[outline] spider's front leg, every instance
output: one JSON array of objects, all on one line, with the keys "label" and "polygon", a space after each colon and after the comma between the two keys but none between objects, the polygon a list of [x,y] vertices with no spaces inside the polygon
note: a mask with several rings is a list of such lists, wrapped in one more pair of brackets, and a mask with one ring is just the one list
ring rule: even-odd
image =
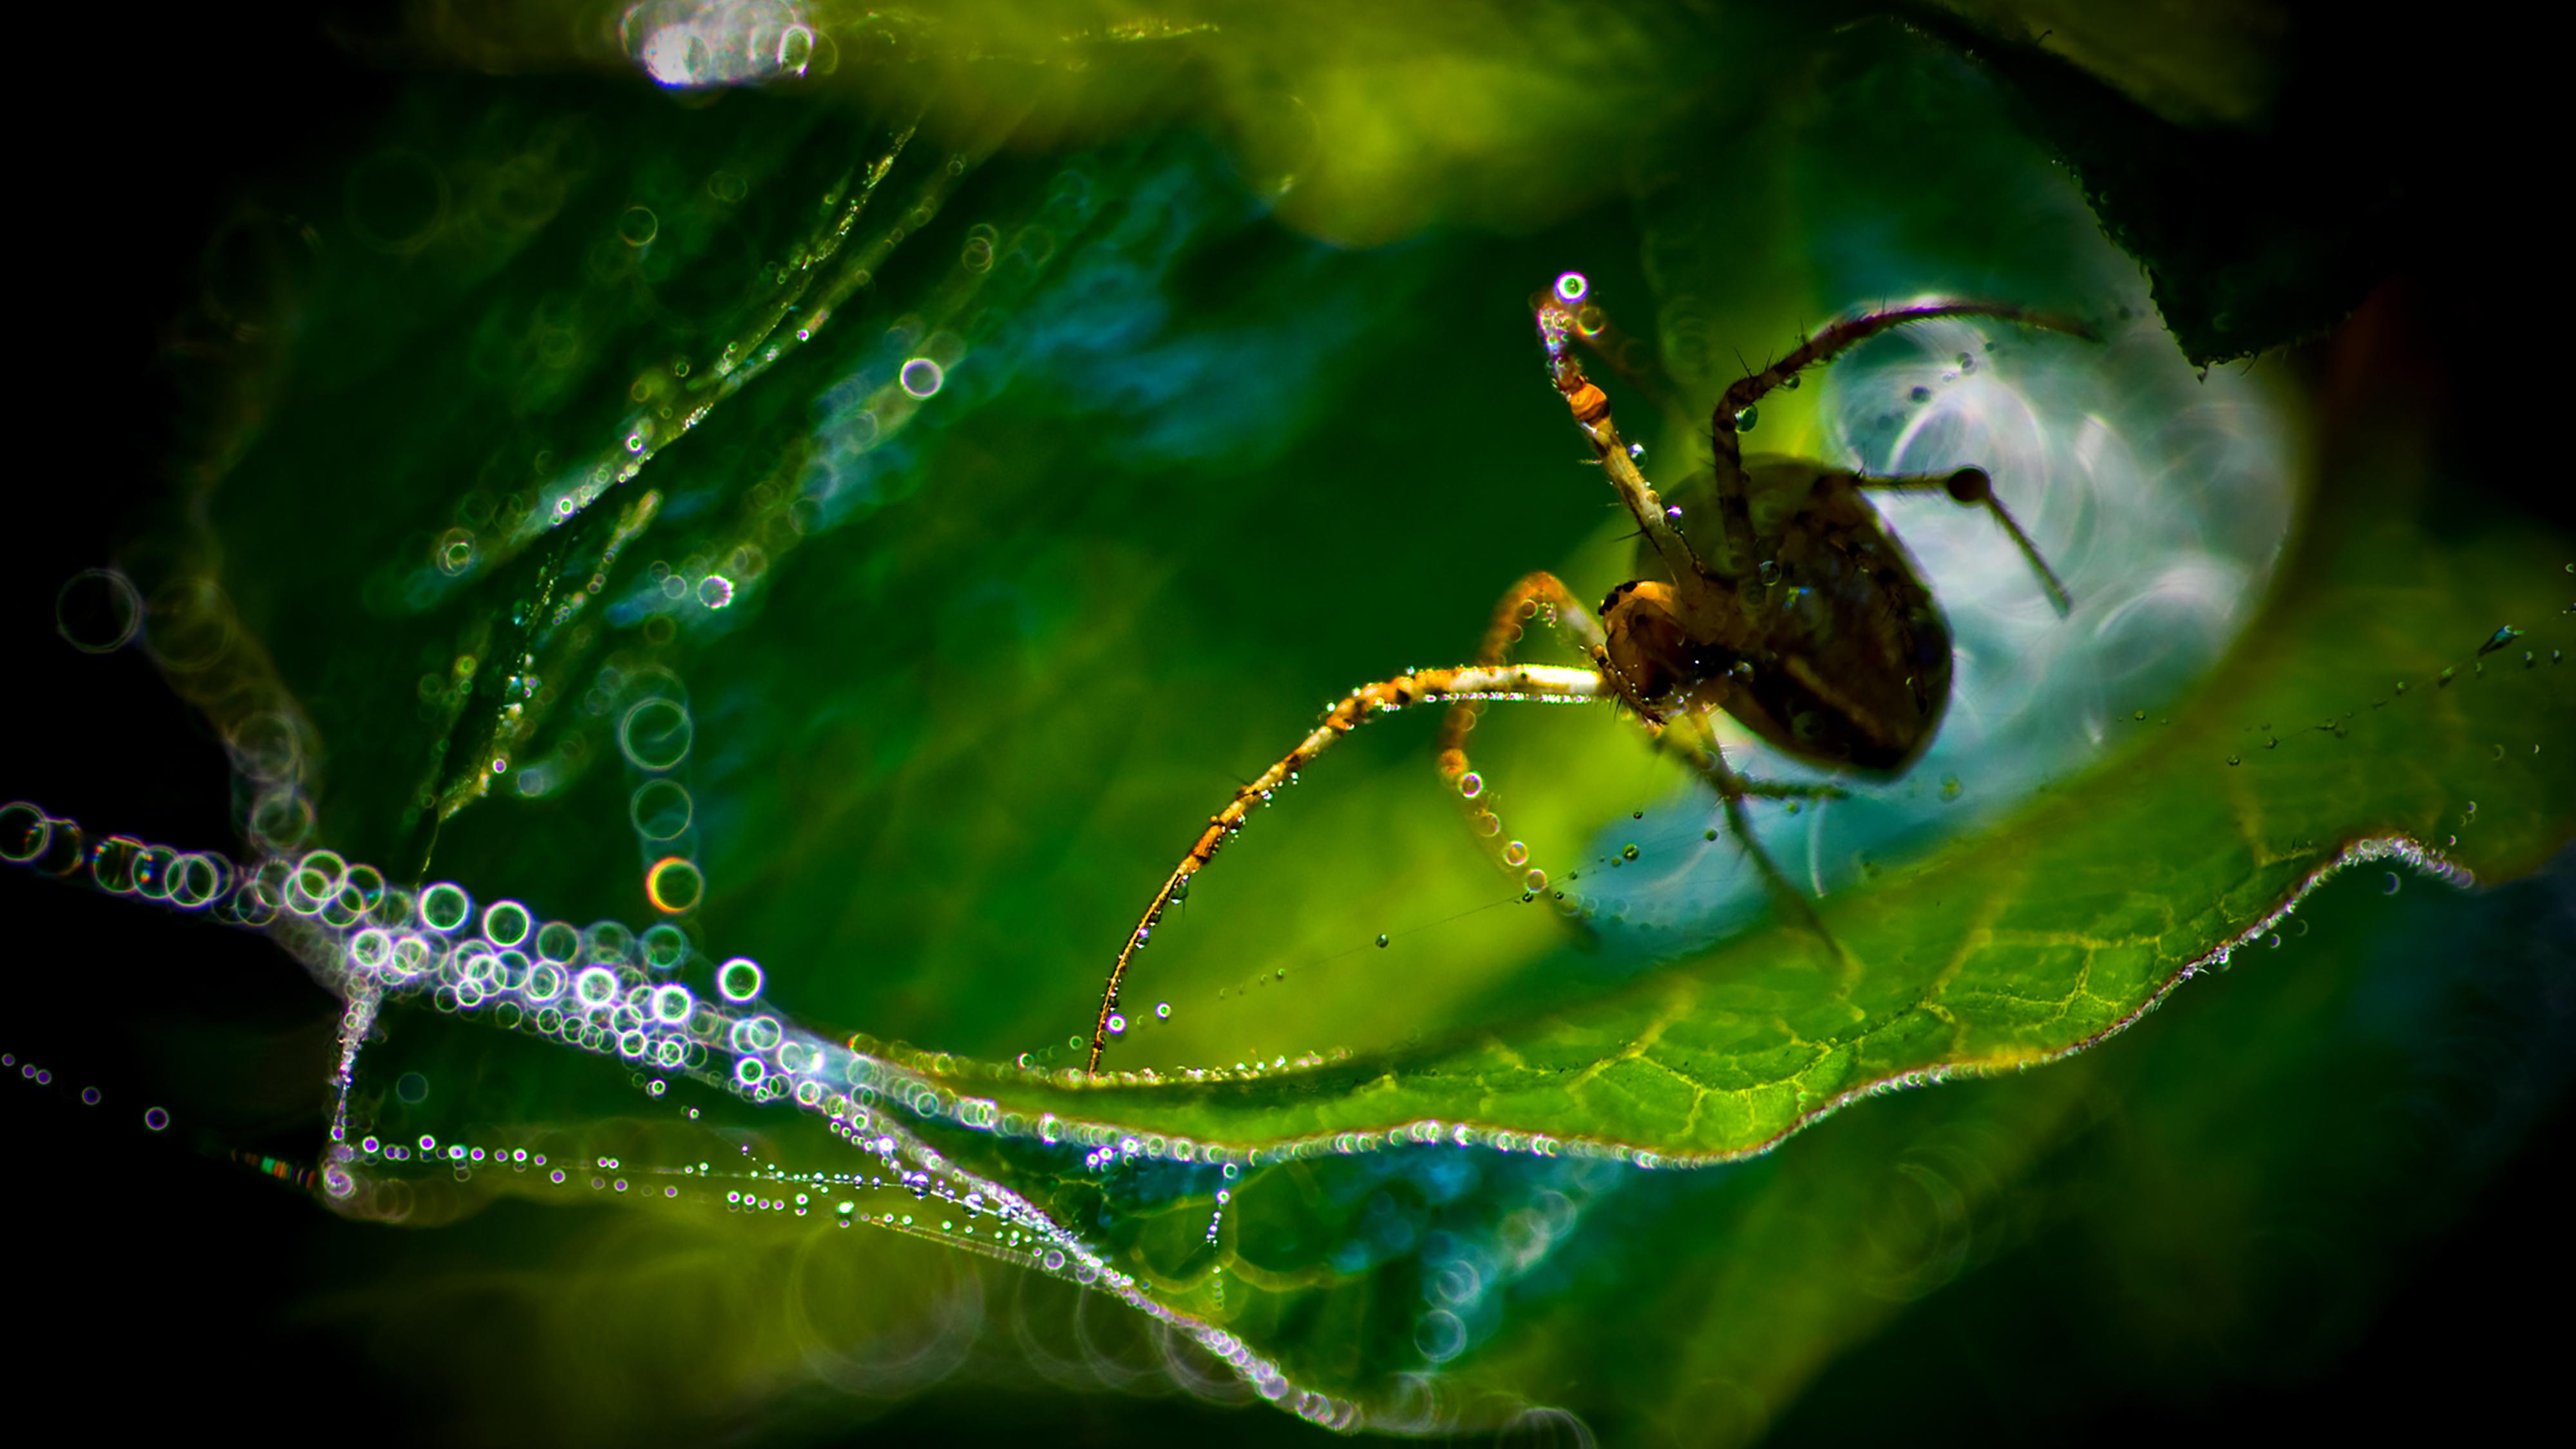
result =
[{"label": "spider's front leg", "polygon": [[[1467,753],[1467,736],[1482,716],[1485,700],[1462,697],[1452,703],[1444,718],[1437,757],[1441,774],[1457,794],[1473,833],[1501,868],[1532,892],[1545,887],[1547,873],[1532,864],[1523,843],[1505,840],[1492,783],[1473,768]],[[1477,658],[1479,667],[1504,666],[1531,621],[1543,620],[1554,626],[1598,668],[1603,667],[1605,639],[1601,626],[1554,575],[1540,570],[1523,577],[1501,598]]]},{"label": "spider's front leg", "polygon": [[1096,1072],[1106,1048],[1126,971],[1172,903],[1185,895],[1191,878],[1207,866],[1256,810],[1338,740],[1369,721],[1411,705],[1470,700],[1515,700],[1589,702],[1614,697],[1616,688],[1607,675],[1597,669],[1497,663],[1411,672],[1357,689],[1329,709],[1321,722],[1293,749],[1243,788],[1214,816],[1160,888],[1120,950],[1105,984],[1085,1071]]},{"label": "spider's front leg", "polygon": [[[1825,363],[1867,339],[1900,326],[1944,318],[1970,316],[1989,317],[2088,338],[2094,335],[2079,322],[2045,313],[1999,304],[1931,302],[1871,312],[1834,324],[1808,338],[1776,362],[1729,385],[1713,410],[1710,427],[1718,508],[1731,557],[1731,573],[1744,608],[1760,609],[1763,587],[1758,578],[1759,560],[1748,500],[1749,485],[1742,464],[1739,434],[1754,421],[1748,414],[1762,397],[1793,379],[1806,368]],[[1998,514],[2028,550],[2028,542],[1998,509]]]}]

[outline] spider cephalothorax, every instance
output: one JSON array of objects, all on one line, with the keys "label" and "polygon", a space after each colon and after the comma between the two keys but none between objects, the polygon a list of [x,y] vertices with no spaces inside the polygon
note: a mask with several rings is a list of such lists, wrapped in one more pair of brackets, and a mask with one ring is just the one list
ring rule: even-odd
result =
[{"label": "spider cephalothorax", "polygon": [[[1810,461],[1742,455],[1740,441],[1762,396],[1873,335],[1911,322],[1977,315],[2086,335],[2079,325],[1991,303],[1928,302],[1869,312],[1830,326],[1724,391],[1711,414],[1711,471],[1659,496],[1618,434],[1607,395],[1587,377],[1574,351],[1608,330],[1581,274],[1565,273],[1534,305],[1550,375],[1612,487],[1639,525],[1638,572],[1587,613],[1554,575],[1533,572],[1503,597],[1476,664],[1409,673],[1353,691],[1293,750],[1214,815],[1122,947],[1104,991],[1088,1059],[1091,1070],[1124,1021],[1116,1012],[1125,971],[1167,909],[1259,804],[1336,740],[1373,716],[1424,701],[1447,705],[1439,760],[1479,835],[1532,898],[1549,884],[1520,841],[1507,840],[1488,786],[1469,764],[1465,738],[1483,704],[1498,699],[1621,701],[1660,744],[1698,771],[1720,796],[1730,828],[1777,898],[1814,921],[1751,834],[1745,799],[1837,795],[1835,786],[1762,783],[1739,775],[1718,751],[1708,720],[1721,711],[1788,756],[1830,770],[1890,778],[1910,768],[1934,736],[1949,697],[1953,665],[1951,632],[1919,569],[1862,494],[1863,490],[1942,491],[1963,505],[1985,507],[2021,549],[2061,616],[2069,597],[1976,466],[1937,475],[1878,477]],[[1510,649],[1542,614],[1564,631],[1590,662],[1581,668],[1510,663]]]}]

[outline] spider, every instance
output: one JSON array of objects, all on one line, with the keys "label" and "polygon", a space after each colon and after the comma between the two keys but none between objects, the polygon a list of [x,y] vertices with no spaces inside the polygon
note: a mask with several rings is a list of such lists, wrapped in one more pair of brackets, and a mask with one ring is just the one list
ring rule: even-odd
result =
[{"label": "spider", "polygon": [[[1807,460],[1743,455],[1739,436],[1755,424],[1758,399],[1874,335],[1918,321],[1977,315],[2091,338],[2081,324],[2015,307],[1971,302],[1924,302],[1863,313],[1827,327],[1724,390],[1710,421],[1714,469],[1675,492],[1686,503],[1706,497],[1718,528],[1695,542],[1680,526],[1687,510],[1658,496],[1614,426],[1608,400],[1573,356],[1578,339],[1621,366],[1585,277],[1567,271],[1534,302],[1550,378],[1640,532],[1640,564],[1657,575],[1620,584],[1590,612],[1549,572],[1527,574],[1503,596],[1475,664],[1409,672],[1351,691],[1290,752],[1232,796],[1172,871],[1119,951],[1104,988],[1086,1069],[1095,1074],[1113,1028],[1123,977],[1169,907],[1258,807],[1345,734],[1374,718],[1417,704],[1446,704],[1438,763],[1488,847],[1531,896],[1548,884],[1518,841],[1504,842],[1490,792],[1466,756],[1465,739],[1486,702],[1507,700],[1622,703],[1653,742],[1701,775],[1721,798],[1728,826],[1774,897],[1823,936],[1821,926],[1751,833],[1747,798],[1836,798],[1846,793],[1834,784],[1776,784],[1744,778],[1721,756],[1709,712],[1726,712],[1759,738],[1805,763],[1882,781],[1904,774],[1932,740],[1950,695],[1952,635],[1928,585],[1861,491],[1942,492],[1963,506],[1984,507],[2019,549],[2061,618],[2071,599],[2036,547],[1974,465],[1938,475],[1872,476]],[[1545,615],[1589,662],[1582,667],[1514,663],[1509,656],[1527,621]]]}]

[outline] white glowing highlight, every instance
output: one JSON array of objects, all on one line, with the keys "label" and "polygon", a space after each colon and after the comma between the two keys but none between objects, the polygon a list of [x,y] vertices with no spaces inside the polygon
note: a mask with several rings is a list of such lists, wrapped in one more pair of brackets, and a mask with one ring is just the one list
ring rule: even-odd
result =
[{"label": "white glowing highlight", "polygon": [[656,83],[676,90],[751,85],[806,74],[811,62],[817,38],[801,7],[786,0],[642,0],[623,12],[619,33],[630,57]]}]

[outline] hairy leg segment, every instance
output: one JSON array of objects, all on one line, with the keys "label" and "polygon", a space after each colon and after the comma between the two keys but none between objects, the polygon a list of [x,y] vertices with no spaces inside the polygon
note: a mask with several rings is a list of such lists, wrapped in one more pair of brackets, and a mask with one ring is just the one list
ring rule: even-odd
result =
[{"label": "hairy leg segment", "polygon": [[1106,1048],[1125,973],[1171,904],[1185,894],[1190,878],[1208,865],[1254,812],[1339,739],[1372,720],[1416,704],[1446,703],[1462,699],[1591,702],[1614,697],[1605,675],[1592,668],[1499,664],[1415,671],[1357,689],[1336,704],[1297,746],[1243,788],[1213,817],[1155,895],[1139,923],[1123,943],[1104,988],[1085,1071],[1096,1073]]},{"label": "hairy leg segment", "polygon": [[[2080,323],[2050,314],[1995,304],[1941,302],[1875,311],[1823,328],[1775,362],[1730,384],[1713,410],[1710,425],[1716,492],[1722,525],[1736,568],[1734,580],[1745,608],[1758,608],[1762,586],[1757,575],[1756,547],[1739,439],[1739,418],[1761,398],[1810,367],[1823,364],[1869,338],[1898,327],[1943,318],[1980,315],[2089,338],[2093,334]],[[1999,505],[1994,505],[1997,516],[2036,562],[2036,551]]]},{"label": "hairy leg segment", "polygon": [[[1473,768],[1467,753],[1467,738],[1482,716],[1485,699],[1463,698],[1452,703],[1444,718],[1437,757],[1440,774],[1457,795],[1473,834],[1499,866],[1529,891],[1540,890],[1547,884],[1546,873],[1532,863],[1521,842],[1506,840],[1492,782]],[[1605,641],[1601,626],[1553,574],[1535,571],[1517,582],[1500,600],[1476,661],[1482,667],[1504,666],[1533,621],[1542,621],[1553,626],[1599,670]]]},{"label": "hairy leg segment", "polygon": [[1885,476],[1847,475],[1854,488],[1904,492],[1943,492],[1963,506],[1984,506],[2019,549],[2039,581],[2057,614],[2062,618],[2071,612],[2071,597],[2032,540],[1992,491],[1991,477],[1981,468],[1965,467],[1946,474]]}]

